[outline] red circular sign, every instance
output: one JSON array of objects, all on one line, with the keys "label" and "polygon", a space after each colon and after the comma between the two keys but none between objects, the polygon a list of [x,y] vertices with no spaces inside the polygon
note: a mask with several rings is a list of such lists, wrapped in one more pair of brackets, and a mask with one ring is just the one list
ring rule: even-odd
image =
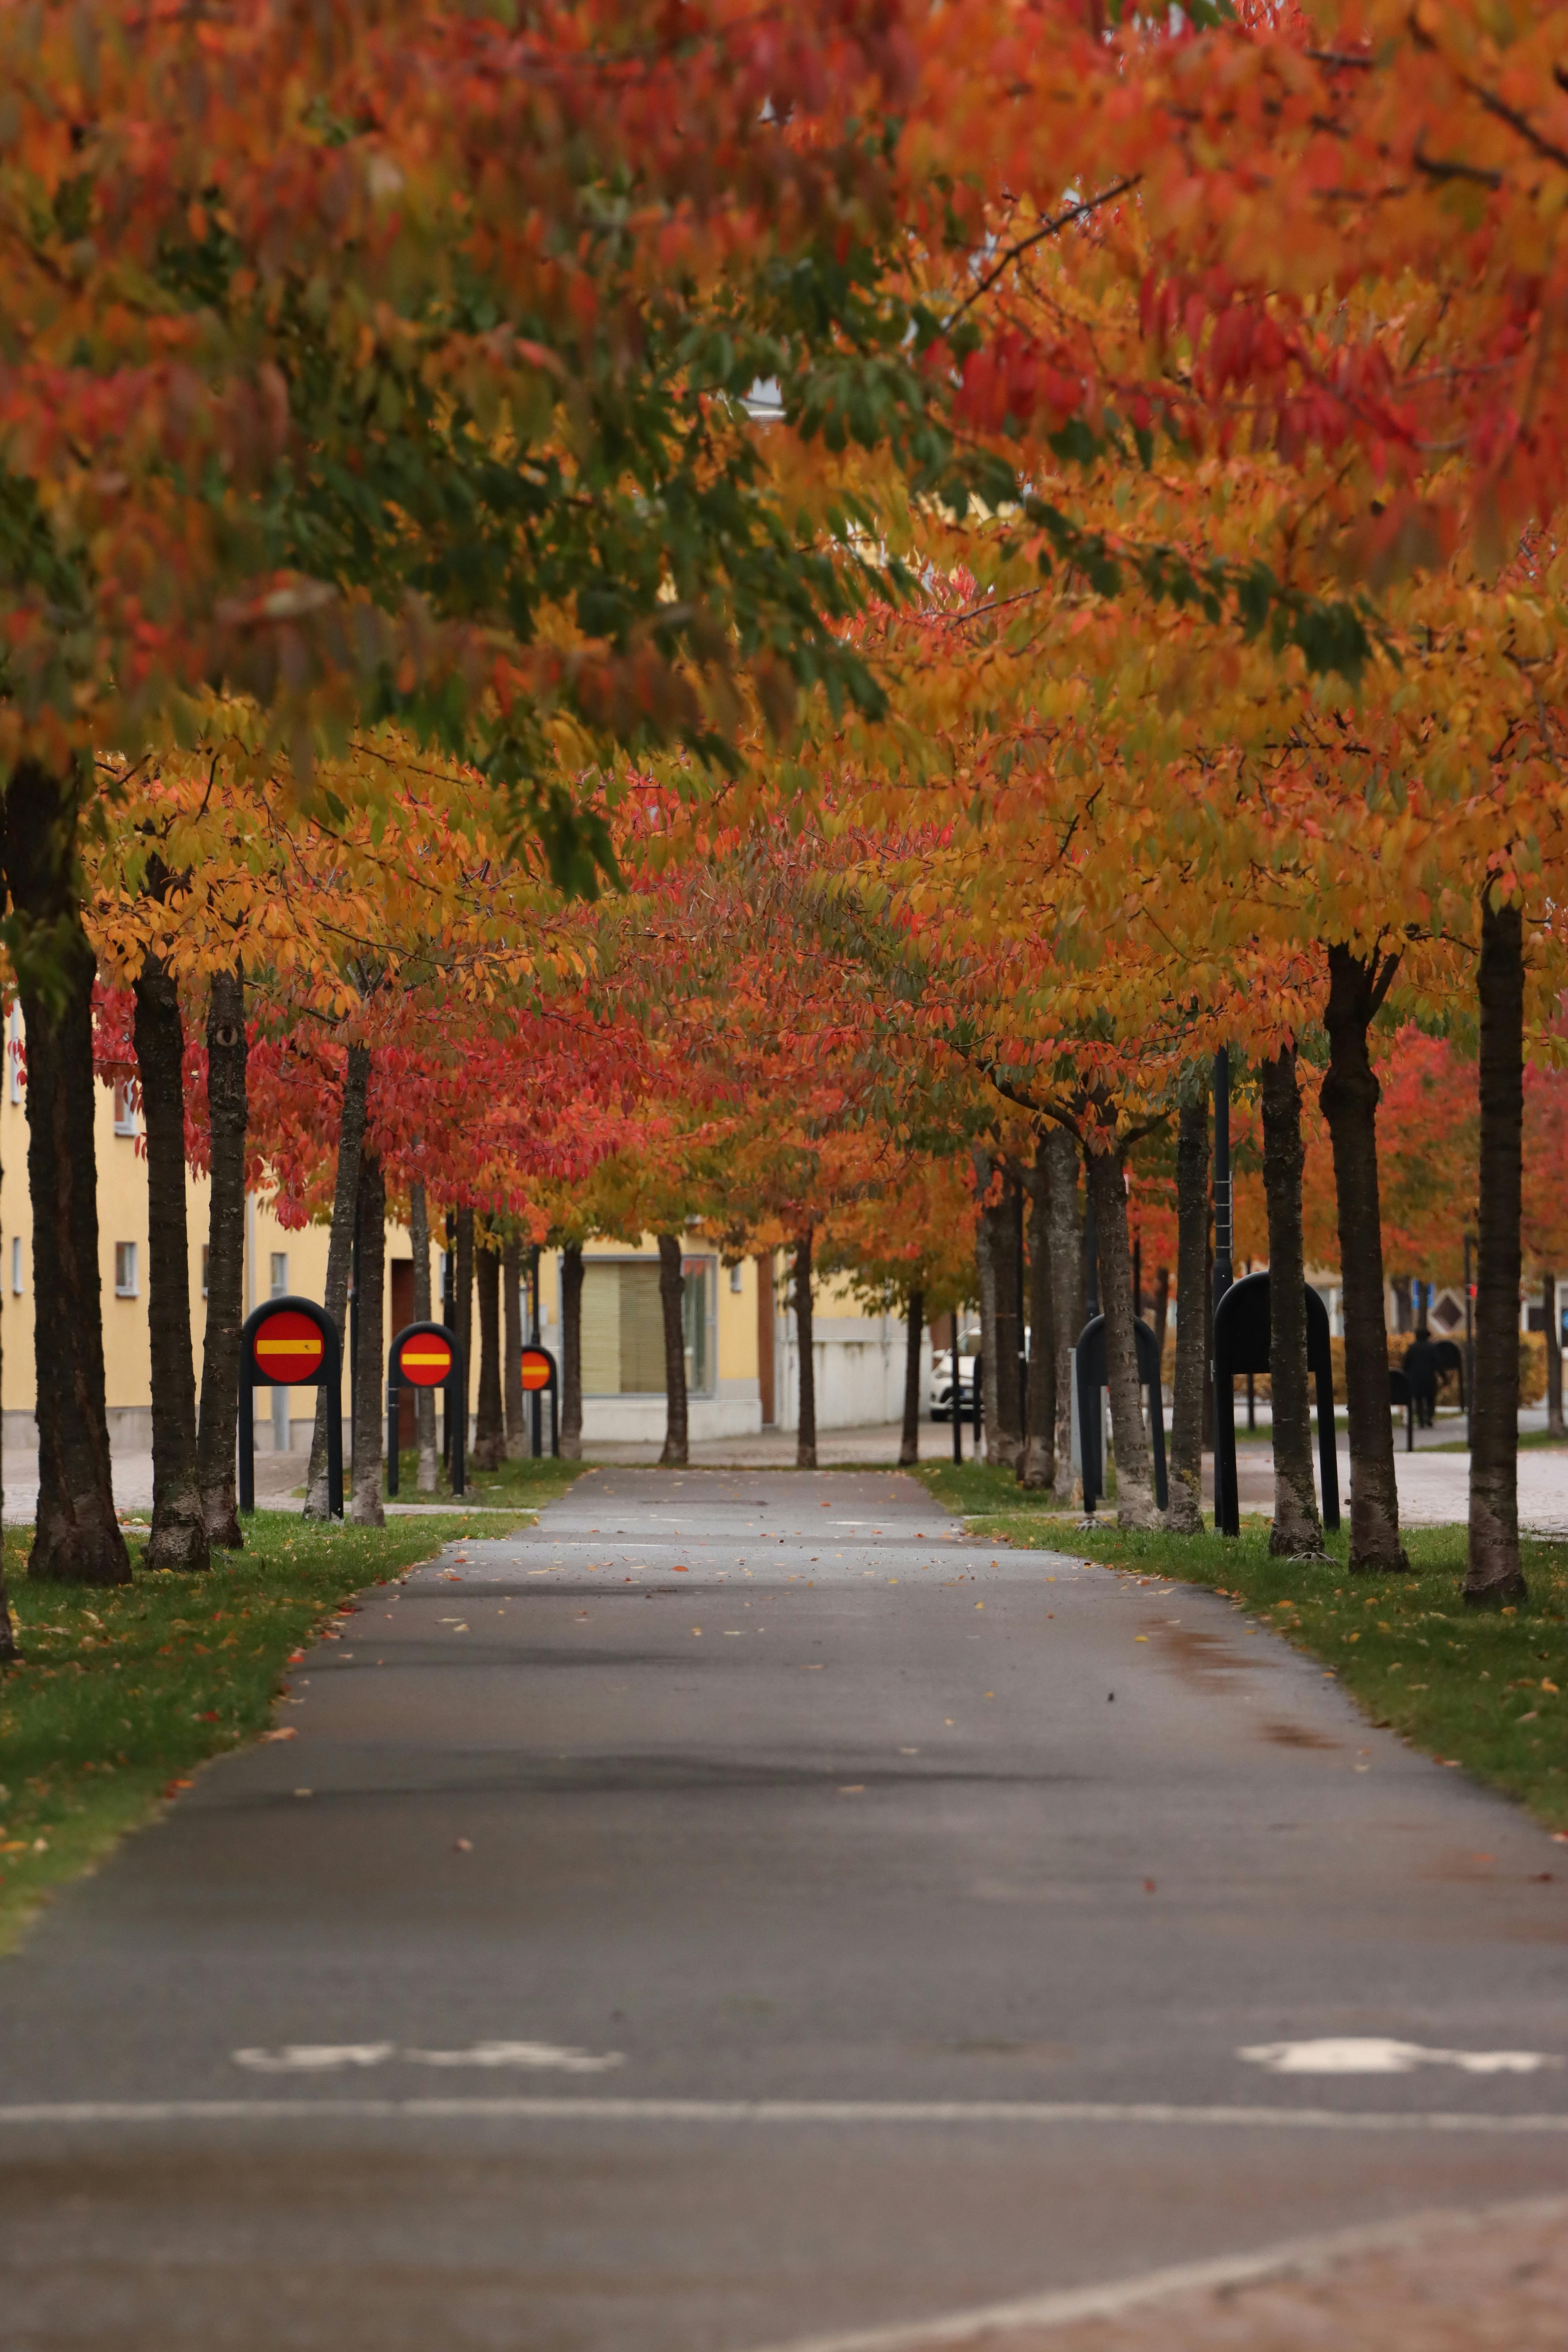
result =
[{"label": "red circular sign", "polygon": [[295,1310],[284,1309],[268,1317],[257,1329],[251,1344],[258,1370],[274,1384],[294,1384],[314,1381],[322,1362],[326,1346],[321,1332],[310,1318]]},{"label": "red circular sign", "polygon": [[442,1383],[451,1371],[453,1361],[452,1349],[447,1341],[430,1334],[419,1334],[404,1342],[398,1357],[399,1378],[416,1386],[434,1386]]},{"label": "red circular sign", "polygon": [[525,1349],[521,1357],[521,1384],[524,1391],[535,1391],[545,1389],[550,1383],[552,1370],[550,1358],[541,1350]]}]

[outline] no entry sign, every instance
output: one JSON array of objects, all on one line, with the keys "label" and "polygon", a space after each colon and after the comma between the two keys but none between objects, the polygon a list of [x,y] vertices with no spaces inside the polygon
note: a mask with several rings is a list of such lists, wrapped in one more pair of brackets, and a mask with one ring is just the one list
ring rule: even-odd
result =
[{"label": "no entry sign", "polygon": [[444,1384],[452,1370],[454,1359],[452,1346],[445,1338],[422,1332],[405,1339],[396,1352],[396,1372],[398,1379],[416,1387],[433,1387]]},{"label": "no entry sign", "polygon": [[325,1350],[323,1334],[312,1319],[295,1309],[281,1308],[264,1316],[251,1333],[251,1349],[258,1375],[272,1385],[312,1384],[318,1380]]},{"label": "no entry sign", "polygon": [[526,1393],[548,1389],[552,1381],[554,1372],[553,1360],[547,1351],[540,1349],[526,1348],[521,1351],[521,1386]]},{"label": "no entry sign", "polygon": [[327,1391],[326,1438],[328,1487],[332,1516],[342,1517],[342,1465],[341,1345],[336,1327],[321,1307],[305,1298],[290,1296],[263,1303],[247,1317],[241,1330],[238,1374],[238,1477],[240,1510],[254,1511],[254,1391],[257,1387],[316,1386]]}]

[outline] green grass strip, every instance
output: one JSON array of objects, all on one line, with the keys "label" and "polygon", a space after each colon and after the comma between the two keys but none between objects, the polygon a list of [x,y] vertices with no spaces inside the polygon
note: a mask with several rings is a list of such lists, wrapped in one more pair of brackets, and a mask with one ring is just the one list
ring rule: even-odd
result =
[{"label": "green grass strip", "polygon": [[1568,1829],[1568,1544],[1529,1538],[1521,1541],[1530,1600],[1500,1613],[1471,1612],[1459,1598],[1468,1539],[1462,1526],[1408,1529],[1405,1539],[1413,1570],[1403,1577],[1350,1576],[1347,1529],[1327,1539],[1331,1559],[1326,1567],[1269,1558],[1268,1519],[1246,1517],[1238,1538],[1124,1531],[1104,1517],[1092,1526],[1021,1493],[1012,1474],[981,1464],[922,1465],[920,1475],[935,1498],[966,1516],[972,1532],[991,1542],[1051,1550],[1100,1561],[1141,1578],[1204,1585],[1318,1660],[1336,1676],[1373,1723],[1520,1800],[1551,1830]]},{"label": "green grass strip", "polygon": [[382,1530],[307,1524],[295,1513],[258,1512],[249,1523],[244,1552],[215,1554],[213,1570],[201,1576],[137,1571],[131,1585],[107,1590],[28,1580],[24,1572],[31,1529],[5,1530],[5,1573],[23,1656],[0,1675],[0,1952],[11,1948],[43,1895],[98,1861],[121,1834],[142,1824],[204,1760],[251,1742],[266,1728],[289,1658],[356,1591],[403,1574],[458,1537],[504,1535],[531,1521],[488,1512],[466,1516],[461,1512],[392,1520]]}]

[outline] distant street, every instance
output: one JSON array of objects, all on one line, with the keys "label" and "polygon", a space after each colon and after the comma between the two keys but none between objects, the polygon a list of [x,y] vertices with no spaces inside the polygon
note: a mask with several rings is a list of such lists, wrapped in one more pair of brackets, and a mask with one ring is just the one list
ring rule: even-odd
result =
[{"label": "distant street", "polygon": [[0,2231],[7,2352],[742,2352],[1110,2280],[1410,2211],[1557,2190],[1568,2173],[1565,1851],[1516,1811],[1366,1725],[1321,1671],[1203,1593],[967,1541],[913,1483],[882,1474],[656,1473],[592,1473],[526,1537],[471,1543],[365,1605],[305,1659],[272,1741],[206,1769],[163,1820],[58,1901],[0,1978]]}]

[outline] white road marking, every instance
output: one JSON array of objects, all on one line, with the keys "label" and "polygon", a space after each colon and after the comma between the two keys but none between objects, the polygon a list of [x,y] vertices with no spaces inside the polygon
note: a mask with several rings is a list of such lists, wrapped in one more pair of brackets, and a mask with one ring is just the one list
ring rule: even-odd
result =
[{"label": "white road marking", "polygon": [[286,2045],[277,2051],[251,2047],[232,2052],[233,2062],[253,2071],[270,2073],[319,2073],[348,2066],[368,2067],[394,2061],[439,2067],[474,2066],[487,2068],[512,2066],[586,2074],[604,2073],[624,2063],[624,2053],[594,2053],[573,2046],[500,2040],[480,2042],[460,2050],[426,2050],[383,2042],[356,2045]]},{"label": "white road marking", "polygon": [[1464,2052],[1425,2046],[1381,2037],[1363,2037],[1280,2042],[1242,2048],[1237,2054],[1275,2073],[1295,2074],[1407,2074],[1425,2064],[1447,2065],[1472,2074],[1529,2074],[1563,2063],[1562,2058],[1529,2052]]},{"label": "white road marking", "polygon": [[1005,2330],[1061,2326],[1087,2318],[1107,2318],[1181,2294],[1236,2286],[1271,2277],[1315,2273],[1360,2256],[1421,2249],[1436,2238],[1509,2222],[1568,2221],[1568,2201],[1554,2197],[1459,2212],[1427,2212],[1400,2221],[1360,2227],[1281,2244],[1252,2253],[1215,2257],[1086,2288],[1067,2289],[952,2315],[793,2342],[768,2352],[920,2352],[946,2344],[971,2346]]},{"label": "white road marking", "polygon": [[484,2119],[532,2121],[845,2126],[1023,2124],[1050,2126],[1079,2123],[1428,2134],[1568,2135],[1568,2111],[1495,2114],[1479,2111],[1398,2112],[1245,2105],[1184,2106],[1159,2103],[740,2100],[518,2095],[488,2097],[379,2097],[43,2102],[0,2105],[0,2126],[299,2118]]}]

